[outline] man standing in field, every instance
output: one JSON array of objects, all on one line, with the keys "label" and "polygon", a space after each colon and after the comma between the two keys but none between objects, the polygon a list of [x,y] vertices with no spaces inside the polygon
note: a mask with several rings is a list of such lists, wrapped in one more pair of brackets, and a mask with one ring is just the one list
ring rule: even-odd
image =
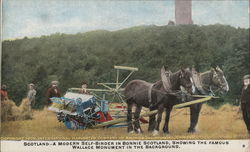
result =
[{"label": "man standing in field", "polygon": [[46,96],[47,102],[47,106],[50,106],[52,104],[52,100],[51,102],[50,98],[55,97],[61,97],[61,95],[60,91],[58,87],[58,81],[52,81],[51,84],[50,88],[47,90]]},{"label": "man standing in field", "polygon": [[35,104],[35,101],[36,91],[34,87],[35,87],[33,83],[31,83],[28,85],[28,89],[29,89],[27,94],[27,98],[29,101],[29,109],[31,112],[31,106]]},{"label": "man standing in field", "polygon": [[80,93],[85,94],[89,94],[89,91],[88,93],[87,88],[88,84],[84,81],[83,83],[82,81],[82,87],[80,91]]},{"label": "man standing in field", "polygon": [[1,87],[1,101],[8,100],[7,86],[3,84]]},{"label": "man standing in field", "polygon": [[250,133],[250,75],[245,75],[243,79],[244,79],[244,86],[241,93],[241,108],[243,116],[244,121],[246,125],[249,135]]}]

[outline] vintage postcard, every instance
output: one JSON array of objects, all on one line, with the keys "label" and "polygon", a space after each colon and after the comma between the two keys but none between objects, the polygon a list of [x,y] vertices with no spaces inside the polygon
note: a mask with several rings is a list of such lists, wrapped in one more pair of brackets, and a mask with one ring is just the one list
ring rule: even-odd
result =
[{"label": "vintage postcard", "polygon": [[157,151],[190,152],[196,151],[211,152],[250,152],[250,60],[249,37],[249,0],[73,0],[2,0],[1,5],[1,152],[61,151]]}]

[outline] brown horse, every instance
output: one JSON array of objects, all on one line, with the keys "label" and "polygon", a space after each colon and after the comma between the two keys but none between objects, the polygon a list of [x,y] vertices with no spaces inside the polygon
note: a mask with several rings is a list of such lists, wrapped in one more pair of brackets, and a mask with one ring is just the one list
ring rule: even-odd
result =
[{"label": "brown horse", "polygon": [[[161,80],[153,84],[142,80],[134,80],[128,83],[125,89],[124,94],[126,98],[128,115],[127,113],[128,129],[129,134],[134,130],[138,133],[142,132],[139,121],[140,114],[142,107],[150,108],[150,110],[158,109],[158,118],[155,122],[155,115],[150,116],[149,126],[148,130],[151,131],[155,130],[159,131],[159,125],[161,121],[164,108],[166,108],[166,119],[163,131],[168,134],[168,125],[170,113],[172,109],[173,105],[177,103],[175,93],[178,90],[180,90],[180,86],[183,86],[190,94],[194,88],[193,84],[191,72],[189,69],[183,69],[176,72],[172,74],[172,72],[167,78],[166,73],[164,66],[161,70]],[[133,125],[132,123],[132,107],[134,103],[136,106],[136,110],[134,114],[134,118],[135,120]]]}]

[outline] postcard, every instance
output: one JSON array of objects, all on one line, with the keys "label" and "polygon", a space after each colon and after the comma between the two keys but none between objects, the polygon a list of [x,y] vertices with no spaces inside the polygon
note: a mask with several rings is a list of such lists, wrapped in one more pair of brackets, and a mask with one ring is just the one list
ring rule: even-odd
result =
[{"label": "postcard", "polygon": [[120,0],[2,0],[1,5],[1,143],[1,152],[25,151],[39,151],[156,151],[189,152],[193,151],[214,152],[250,152],[250,70],[249,27],[249,0]]}]

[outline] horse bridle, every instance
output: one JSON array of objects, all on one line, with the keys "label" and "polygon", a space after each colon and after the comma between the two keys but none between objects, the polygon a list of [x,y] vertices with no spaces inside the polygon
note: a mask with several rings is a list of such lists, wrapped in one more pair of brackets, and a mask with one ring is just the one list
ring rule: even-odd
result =
[{"label": "horse bridle", "polygon": [[[218,85],[214,85],[213,79],[215,76],[218,77],[217,75],[218,75],[216,72],[214,73],[212,73],[210,77],[210,82],[212,82],[212,84],[208,85],[206,85],[202,83],[203,87],[204,85],[204,90],[208,92],[210,93],[208,94],[212,94],[210,95],[215,96],[215,92],[216,93],[223,89],[222,86]],[[213,86],[217,88],[214,92],[212,86],[213,88]],[[218,80],[221,85],[221,81],[219,78]],[[208,87],[205,87],[206,86]]]}]

